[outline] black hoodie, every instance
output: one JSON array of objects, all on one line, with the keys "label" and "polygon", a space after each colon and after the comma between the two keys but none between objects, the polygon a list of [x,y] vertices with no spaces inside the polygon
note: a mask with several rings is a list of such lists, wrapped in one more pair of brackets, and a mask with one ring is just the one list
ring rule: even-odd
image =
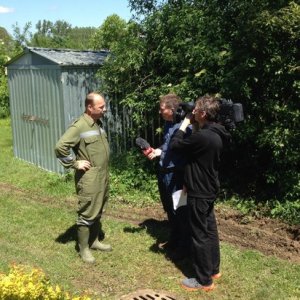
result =
[{"label": "black hoodie", "polygon": [[205,199],[215,199],[219,190],[219,185],[218,172],[223,144],[228,143],[231,139],[231,135],[222,125],[215,123],[206,123],[203,128],[198,131],[193,133],[185,139],[184,137],[185,133],[181,130],[178,130],[170,142],[170,149],[177,151],[185,155],[187,159],[187,164],[185,168],[184,183],[187,188],[188,196]]}]

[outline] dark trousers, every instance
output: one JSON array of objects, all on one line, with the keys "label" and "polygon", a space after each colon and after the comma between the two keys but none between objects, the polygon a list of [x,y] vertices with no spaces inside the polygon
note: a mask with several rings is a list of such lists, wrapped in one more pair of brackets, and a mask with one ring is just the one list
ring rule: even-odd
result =
[{"label": "dark trousers", "polygon": [[187,250],[189,246],[190,242],[189,238],[188,229],[187,206],[183,206],[174,211],[172,193],[183,188],[183,177],[182,173],[158,173],[158,186],[161,200],[164,210],[167,214],[170,230],[169,242],[174,245]]},{"label": "dark trousers", "polygon": [[220,261],[220,253],[219,240],[216,220],[214,210],[214,200],[208,200],[197,198],[188,197],[187,201],[188,205],[189,220],[192,240],[192,258],[194,270],[196,274],[196,278],[201,285],[210,285],[212,281],[211,275],[219,273]]}]

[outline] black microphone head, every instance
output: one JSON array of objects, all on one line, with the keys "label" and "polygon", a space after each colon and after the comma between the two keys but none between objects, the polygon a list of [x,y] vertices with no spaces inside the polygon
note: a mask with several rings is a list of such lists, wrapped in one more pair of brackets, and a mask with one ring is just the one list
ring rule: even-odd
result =
[{"label": "black microphone head", "polygon": [[136,139],[136,145],[142,149],[142,150],[150,148],[150,144],[144,139],[140,137],[139,137],[137,138]]}]

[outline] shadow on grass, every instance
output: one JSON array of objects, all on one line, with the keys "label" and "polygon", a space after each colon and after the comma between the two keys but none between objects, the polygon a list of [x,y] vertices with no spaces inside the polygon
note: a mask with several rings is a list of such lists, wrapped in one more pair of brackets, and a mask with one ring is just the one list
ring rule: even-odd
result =
[{"label": "shadow on grass", "polygon": [[146,230],[147,233],[157,241],[154,244],[150,246],[149,250],[155,253],[163,253],[166,259],[170,261],[187,277],[194,277],[192,265],[188,256],[183,259],[173,259],[169,254],[169,252],[160,248],[159,244],[164,242],[168,240],[169,233],[168,220],[157,220],[152,218],[145,220],[139,224],[139,227],[125,227],[124,232],[130,233],[134,233]]},{"label": "shadow on grass", "polygon": [[[75,224],[70,227],[64,232],[59,235],[55,240],[57,243],[66,244],[73,241],[77,242],[77,225]],[[98,239],[101,240],[103,240],[105,236],[105,234],[102,228],[101,223],[100,226],[99,235]],[[77,249],[77,246],[76,247]]]},{"label": "shadow on grass", "polygon": [[59,243],[64,244],[75,241],[77,241],[77,228],[76,224],[75,224],[70,227],[63,233],[60,234],[55,240],[55,241]]}]

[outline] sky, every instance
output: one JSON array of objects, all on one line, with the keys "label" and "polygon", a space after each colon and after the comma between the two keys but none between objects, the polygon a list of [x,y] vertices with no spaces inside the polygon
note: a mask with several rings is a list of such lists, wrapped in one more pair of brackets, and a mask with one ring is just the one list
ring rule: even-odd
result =
[{"label": "sky", "polygon": [[16,25],[22,30],[27,22],[31,22],[32,25],[30,31],[35,32],[35,26],[39,20],[48,20],[54,23],[55,21],[60,20],[66,21],[72,25],[72,27],[99,27],[107,17],[113,14],[116,14],[127,21],[130,19],[131,15],[127,0],[45,0],[0,0],[0,27],[4,27],[9,34],[13,35],[13,25]]}]

